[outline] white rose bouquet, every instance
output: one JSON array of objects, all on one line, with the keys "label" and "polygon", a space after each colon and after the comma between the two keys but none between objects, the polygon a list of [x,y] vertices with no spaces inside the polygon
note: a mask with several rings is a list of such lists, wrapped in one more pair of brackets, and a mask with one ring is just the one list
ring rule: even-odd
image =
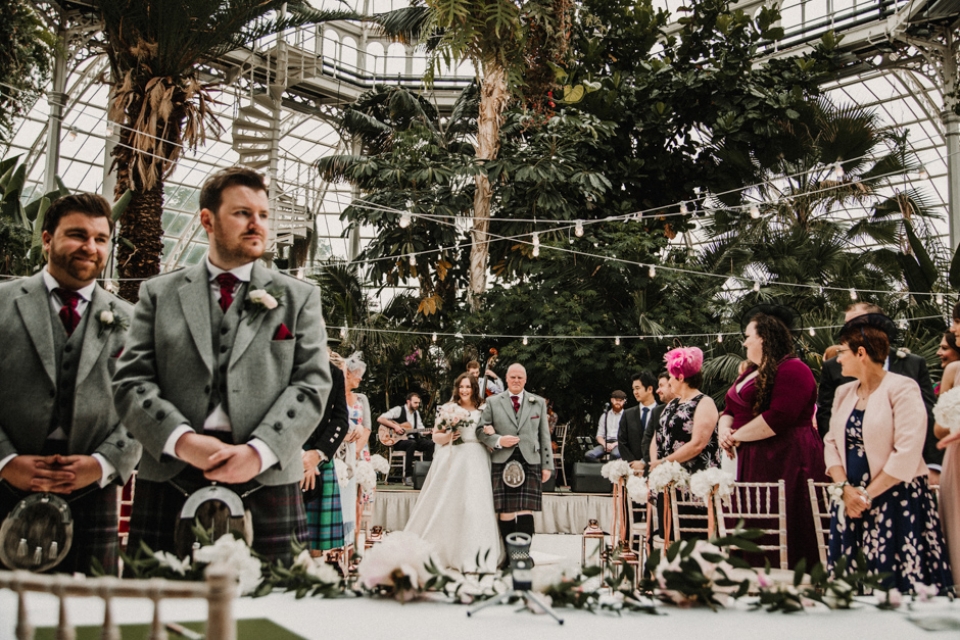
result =
[{"label": "white rose bouquet", "polygon": [[696,472],[690,478],[689,483],[689,487],[692,494],[706,501],[710,496],[716,486],[716,493],[722,497],[729,496],[732,492],[734,483],[734,479],[733,475],[717,467],[712,467],[707,469]]},{"label": "white rose bouquet", "polygon": [[621,459],[622,460],[612,460],[604,464],[601,469],[601,475],[615,485],[622,478],[628,477],[633,475],[629,463]]},{"label": "white rose bouquet", "polygon": [[960,431],[960,386],[952,388],[948,391],[940,395],[934,408],[933,412],[936,422],[943,427],[949,429],[952,433]]},{"label": "white rose bouquet", "polygon": [[632,475],[626,480],[626,486],[627,492],[631,499],[635,503],[644,504],[648,501],[649,491],[646,481],[640,477]]},{"label": "white rose bouquet", "polygon": [[660,464],[651,471],[649,475],[649,485],[652,490],[659,493],[669,486],[674,485],[678,487],[683,487],[687,486],[690,478],[690,474],[680,463],[672,461],[668,461]]},{"label": "white rose bouquet", "polygon": [[[465,428],[474,427],[474,422],[470,417],[470,412],[454,402],[448,402],[440,407],[437,414],[437,419],[435,423],[435,429],[445,433],[453,433],[458,432]],[[464,443],[462,439],[451,439],[451,445],[458,445]]]}]

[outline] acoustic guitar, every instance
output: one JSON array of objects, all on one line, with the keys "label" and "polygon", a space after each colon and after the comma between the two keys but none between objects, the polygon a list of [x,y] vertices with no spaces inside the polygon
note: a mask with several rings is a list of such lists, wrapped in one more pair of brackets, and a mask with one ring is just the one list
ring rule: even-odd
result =
[{"label": "acoustic guitar", "polygon": [[378,439],[384,446],[391,447],[411,434],[429,434],[433,429],[419,428],[421,429],[413,429],[410,422],[399,423],[404,430],[404,434],[399,434],[391,428],[382,424],[378,430]]}]

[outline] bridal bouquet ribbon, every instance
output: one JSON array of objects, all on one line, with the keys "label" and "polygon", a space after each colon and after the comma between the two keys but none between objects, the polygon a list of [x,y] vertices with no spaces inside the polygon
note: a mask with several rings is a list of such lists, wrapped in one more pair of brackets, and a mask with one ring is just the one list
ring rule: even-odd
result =
[{"label": "bridal bouquet ribbon", "polygon": [[948,391],[940,395],[933,411],[936,422],[943,427],[949,429],[952,433],[960,430],[960,387],[953,387]]},{"label": "bridal bouquet ribbon", "polygon": [[[438,431],[453,433],[467,427],[473,426],[473,422],[470,418],[470,412],[452,401],[440,406],[437,416],[435,427]],[[450,440],[452,445],[458,445],[463,443],[462,437],[461,439]]]}]

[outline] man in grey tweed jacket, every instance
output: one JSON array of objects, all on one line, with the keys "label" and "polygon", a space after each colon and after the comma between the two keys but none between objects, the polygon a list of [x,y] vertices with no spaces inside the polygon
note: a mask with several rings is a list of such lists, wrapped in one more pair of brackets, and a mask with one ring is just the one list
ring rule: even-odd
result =
[{"label": "man in grey tweed jacket", "polygon": [[227,486],[242,496],[253,520],[253,549],[270,559],[289,557],[291,531],[302,539],[307,529],[298,485],[303,473],[300,448],[318,425],[331,383],[318,287],[266,269],[256,261],[263,255],[268,233],[269,206],[263,176],[251,170],[237,167],[210,176],[200,193],[201,220],[211,242],[207,259],[197,266],[157,277],[142,284],[129,336],[114,383],[116,405],[127,426],[143,444],[144,450],[131,522],[131,546],[142,540],[155,550],[176,551],[175,531],[186,494],[212,482]]}]

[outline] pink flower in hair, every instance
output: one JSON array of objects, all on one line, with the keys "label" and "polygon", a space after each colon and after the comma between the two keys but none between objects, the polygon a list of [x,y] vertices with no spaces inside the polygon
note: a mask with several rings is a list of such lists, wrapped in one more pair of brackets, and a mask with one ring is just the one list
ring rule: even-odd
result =
[{"label": "pink flower in hair", "polygon": [[688,378],[700,372],[703,362],[703,354],[702,350],[696,347],[680,347],[667,352],[664,357],[666,364],[667,371],[675,378],[681,376]]}]

